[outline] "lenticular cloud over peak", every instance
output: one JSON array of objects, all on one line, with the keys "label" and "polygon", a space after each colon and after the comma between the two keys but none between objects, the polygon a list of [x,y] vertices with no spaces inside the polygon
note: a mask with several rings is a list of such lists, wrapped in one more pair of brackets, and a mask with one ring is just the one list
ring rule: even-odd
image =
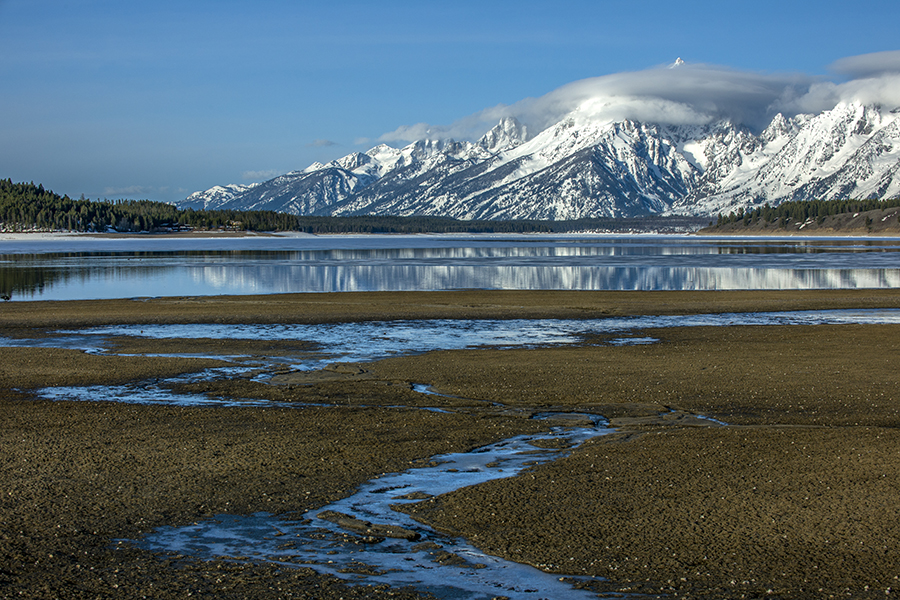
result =
[{"label": "lenticular cloud over peak", "polygon": [[830,109],[842,102],[856,102],[900,105],[900,50],[844,58],[830,66],[834,72],[849,77],[848,81],[837,83],[804,74],[774,74],[739,70],[717,65],[696,64],[680,61],[640,71],[618,73],[576,81],[537,98],[528,98],[514,104],[491,107],[446,126],[436,126],[423,123],[401,127],[380,137],[381,141],[394,142],[444,138],[475,139],[505,117],[515,117],[534,135],[567,117],[602,122],[628,119],[670,125],[698,125],[724,120],[761,131],[778,112],[787,116]]},{"label": "lenticular cloud over peak", "polygon": [[900,74],[900,50],[866,54],[840,59],[830,65],[830,69],[836,73],[855,79],[875,77],[886,74]]},{"label": "lenticular cloud over peak", "polygon": [[[684,63],[675,68],[661,67],[641,71],[615,74],[583,80],[563,87],[535,101],[522,121],[527,123],[532,119],[544,121],[541,128],[556,122],[568,113],[577,110],[596,120],[610,120],[633,119],[668,124],[700,124],[722,119],[726,119],[751,125],[763,125],[773,104],[777,103],[787,93],[797,93],[812,82],[808,77],[790,75],[771,75],[738,71],[725,67]],[[554,109],[563,109],[565,114],[554,114]],[[512,105],[514,111],[521,107]]]}]

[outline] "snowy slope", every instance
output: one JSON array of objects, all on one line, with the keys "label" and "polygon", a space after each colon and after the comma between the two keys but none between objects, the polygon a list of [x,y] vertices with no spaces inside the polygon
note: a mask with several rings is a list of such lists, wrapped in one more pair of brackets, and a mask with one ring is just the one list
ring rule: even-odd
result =
[{"label": "snowy slope", "polygon": [[724,120],[704,125],[674,126],[625,120],[613,122],[598,120],[577,110],[534,136],[515,119],[505,118],[476,142],[420,140],[401,148],[381,146],[249,186],[219,186],[190,195],[180,206],[272,210],[308,215],[423,215],[491,219],[566,219],[660,214],[711,215],[769,202],[774,205],[790,199],[883,198],[900,196],[900,108],[844,103],[820,114],[787,118],[780,114],[759,134]]},{"label": "snowy slope", "polygon": [[765,143],[746,157],[748,165],[710,187],[707,194],[697,194],[686,200],[684,213],[709,214],[737,207],[802,199],[871,198],[896,197],[900,191],[900,180],[897,172],[900,165],[899,113],[859,104],[840,104],[834,109],[815,116],[802,116],[789,123],[780,115],[758,139]]}]

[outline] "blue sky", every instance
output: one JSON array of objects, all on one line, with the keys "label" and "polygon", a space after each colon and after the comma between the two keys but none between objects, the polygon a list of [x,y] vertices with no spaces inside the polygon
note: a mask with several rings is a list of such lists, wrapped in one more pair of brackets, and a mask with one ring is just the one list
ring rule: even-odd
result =
[{"label": "blue sky", "polygon": [[554,2],[466,0],[444,3],[398,0],[355,2],[213,1],[0,0],[0,177],[38,183],[71,197],[142,198],[171,201],[217,184],[247,183],[372,147],[384,138],[402,144],[394,132],[419,123],[448,126],[483,110],[543,96],[576,80],[646,70],[682,58],[690,64],[720,65],[749,76],[840,82],[843,75],[828,68],[844,57],[899,50],[900,1],[820,2],[760,1],[742,3],[674,1],[617,2],[558,0]]}]

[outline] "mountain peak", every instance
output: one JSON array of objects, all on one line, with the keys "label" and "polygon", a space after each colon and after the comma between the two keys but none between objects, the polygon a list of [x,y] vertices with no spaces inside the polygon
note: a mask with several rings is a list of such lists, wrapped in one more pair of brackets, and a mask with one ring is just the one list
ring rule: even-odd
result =
[{"label": "mountain peak", "polygon": [[354,152],[332,162],[340,167],[350,171],[370,163],[373,159],[370,155],[357,152]]},{"label": "mountain peak", "polygon": [[517,146],[527,141],[527,128],[514,117],[503,117],[498,124],[489,131],[478,141],[478,145],[490,152],[501,152]]},{"label": "mountain peak", "polygon": [[775,114],[775,116],[767,127],[760,135],[763,140],[770,142],[781,136],[792,135],[795,131],[795,127],[793,122],[785,117],[782,113]]}]

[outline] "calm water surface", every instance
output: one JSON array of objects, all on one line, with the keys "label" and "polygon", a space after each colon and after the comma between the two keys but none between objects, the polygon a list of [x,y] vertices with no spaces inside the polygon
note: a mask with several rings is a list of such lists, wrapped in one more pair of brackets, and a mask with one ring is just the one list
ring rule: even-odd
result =
[{"label": "calm water surface", "polygon": [[162,296],[289,293],[300,292],[498,289],[654,290],[891,288],[900,286],[900,240],[871,238],[715,238],[696,236],[633,235],[350,235],[318,236],[296,234],[234,238],[154,238],[147,236],[118,239],[77,236],[53,237],[0,236],[0,291],[14,300],[50,300]]}]

